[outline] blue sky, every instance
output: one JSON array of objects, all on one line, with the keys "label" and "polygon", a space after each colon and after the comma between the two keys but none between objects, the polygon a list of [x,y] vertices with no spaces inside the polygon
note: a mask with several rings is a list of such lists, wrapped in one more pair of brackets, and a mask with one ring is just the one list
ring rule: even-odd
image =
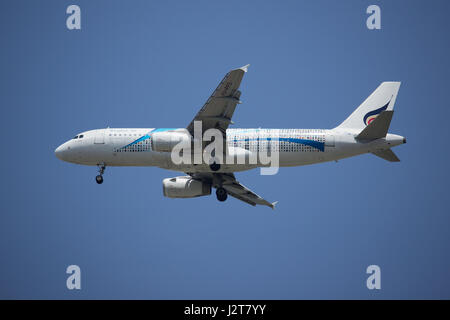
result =
[{"label": "blue sky", "polygon": [[[202,1],[76,1],[2,1],[0,5],[1,40],[0,65],[2,135],[0,225],[0,298],[251,299],[331,299],[450,298],[449,216],[447,207],[448,159],[448,77],[449,69],[448,1]],[[251,63],[241,86],[243,102],[234,115],[235,128],[332,128],[346,118],[382,81],[402,81],[390,131],[407,137],[408,143],[395,149],[402,162],[390,163],[370,155],[329,163],[293,168],[282,168],[276,176],[261,176],[257,170],[236,174],[241,182],[269,200],[280,201],[275,211],[262,207],[252,207],[232,198],[221,204],[213,196],[186,200],[163,198],[161,180],[180,174],[155,168],[107,168],[103,186],[95,183],[96,168],[63,163],[54,156],[54,148],[80,131],[106,127],[186,127],[228,70]],[[66,28],[66,9],[71,3],[81,6],[82,30],[70,31]],[[371,3],[381,6],[382,29],[373,31],[366,29],[366,9]],[[366,287],[366,267],[372,264],[381,266],[382,290],[369,291]],[[82,290],[66,290],[66,266],[73,264],[81,266]]]}]

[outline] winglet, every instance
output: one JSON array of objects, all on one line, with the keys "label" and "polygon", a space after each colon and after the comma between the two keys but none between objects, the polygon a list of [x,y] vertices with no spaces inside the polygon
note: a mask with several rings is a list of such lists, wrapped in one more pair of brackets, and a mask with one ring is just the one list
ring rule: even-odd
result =
[{"label": "winglet", "polygon": [[273,209],[275,209],[276,203],[277,205],[278,201],[274,201],[276,202],[271,203],[270,207]]},{"label": "winglet", "polygon": [[243,72],[246,72],[248,71],[248,67],[251,65],[249,64],[246,65],[238,69],[245,71]]}]

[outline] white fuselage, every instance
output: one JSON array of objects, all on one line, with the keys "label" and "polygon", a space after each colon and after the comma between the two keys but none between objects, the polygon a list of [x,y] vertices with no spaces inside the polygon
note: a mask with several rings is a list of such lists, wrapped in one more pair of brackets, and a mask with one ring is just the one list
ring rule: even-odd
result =
[{"label": "white fuselage", "polygon": [[[342,159],[361,154],[383,150],[405,143],[405,139],[401,135],[389,134],[384,138],[377,139],[369,142],[359,141],[355,139],[359,132],[350,129],[336,128],[331,130],[319,129],[228,129],[226,136],[229,155],[243,155],[248,160],[252,154],[270,149],[278,154],[278,167],[298,166]],[[152,149],[152,134],[156,132],[169,132],[186,133],[186,129],[108,128],[87,131],[80,134],[58,147],[55,151],[56,156],[62,160],[82,165],[129,166],[154,166],[167,169],[185,172],[211,172],[210,166],[206,164],[183,164],[175,165],[171,158],[171,152],[157,152]],[[268,165],[259,161],[252,164],[246,161],[242,164],[225,162],[218,172],[234,172],[247,170]],[[269,146],[271,140],[278,140],[277,147]]]}]

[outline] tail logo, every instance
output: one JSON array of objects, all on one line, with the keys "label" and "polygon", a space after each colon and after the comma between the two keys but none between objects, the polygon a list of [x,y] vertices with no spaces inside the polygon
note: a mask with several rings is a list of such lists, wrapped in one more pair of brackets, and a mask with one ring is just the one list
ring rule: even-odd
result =
[{"label": "tail logo", "polygon": [[378,115],[382,112],[386,110],[389,105],[391,100],[389,100],[385,105],[380,108],[377,109],[369,112],[364,116],[363,121],[365,125],[369,125],[373,120],[375,120]]}]

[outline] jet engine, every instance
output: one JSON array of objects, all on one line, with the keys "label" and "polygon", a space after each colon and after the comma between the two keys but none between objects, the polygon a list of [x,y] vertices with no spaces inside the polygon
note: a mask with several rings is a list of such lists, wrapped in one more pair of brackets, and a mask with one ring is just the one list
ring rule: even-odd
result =
[{"label": "jet engine", "polygon": [[163,192],[164,196],[171,198],[190,198],[208,195],[212,194],[211,193],[211,185],[198,180],[196,180],[189,176],[179,176],[181,177],[167,178],[163,180]]},{"label": "jet engine", "polygon": [[174,147],[180,143],[185,143],[185,146],[190,146],[191,141],[191,137],[188,133],[182,132],[156,132],[151,134],[152,138],[151,137],[152,150],[159,152],[171,152]]}]

